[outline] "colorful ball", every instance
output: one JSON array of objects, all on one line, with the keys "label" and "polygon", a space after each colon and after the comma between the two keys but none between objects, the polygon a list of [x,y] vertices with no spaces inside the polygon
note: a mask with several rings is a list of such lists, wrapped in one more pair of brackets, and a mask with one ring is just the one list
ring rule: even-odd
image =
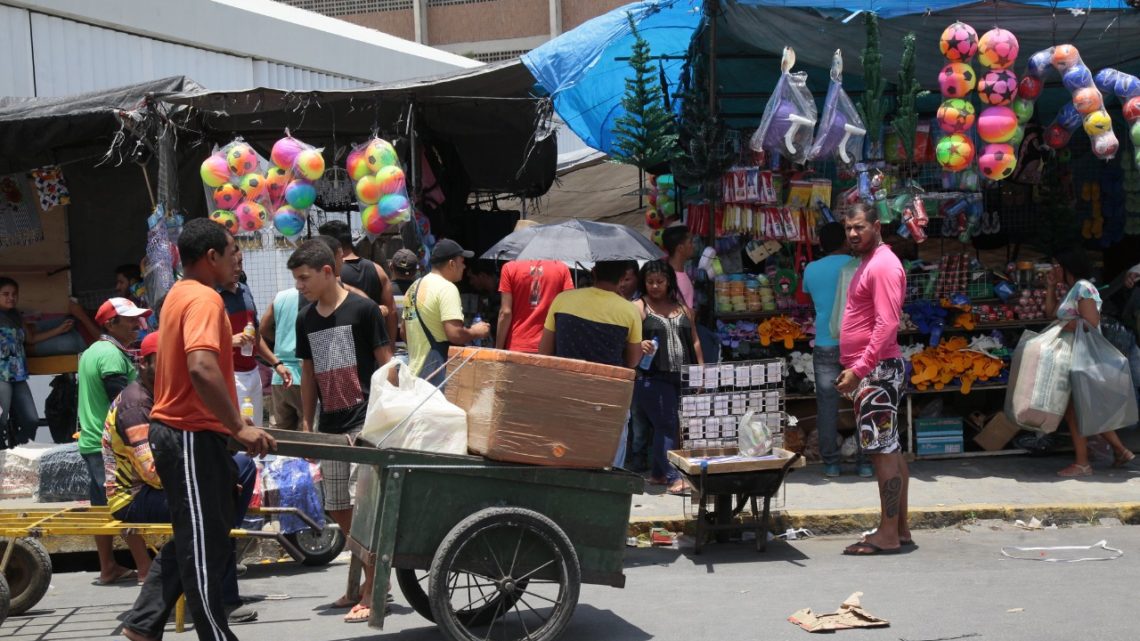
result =
[{"label": "colorful ball", "polygon": [[647,226],[651,229],[660,229],[664,223],[664,218],[659,211],[652,207],[650,207],[645,214],[645,221]]},{"label": "colorful ball", "polygon": [[979,46],[978,36],[974,28],[967,24],[960,22],[955,22],[945,29],[940,38],[939,47],[942,54],[949,60],[953,62],[968,62],[977,54]]},{"label": "colorful ball", "polygon": [[382,234],[387,228],[388,224],[381,216],[376,205],[370,205],[361,212],[361,219],[362,225],[367,233],[374,235]]},{"label": "colorful ball", "polygon": [[1115,69],[1109,68],[1105,68],[1095,74],[1094,81],[1095,85],[1102,93],[1112,95],[1115,91],[1116,83],[1121,72]]},{"label": "colorful ball", "polygon": [[974,70],[968,63],[958,62],[953,62],[944,66],[939,74],[938,79],[942,95],[948,98],[965,97],[974,89],[977,82],[977,76]]},{"label": "colorful ball", "polygon": [[381,168],[376,174],[376,181],[379,186],[382,193],[387,194],[396,194],[403,193],[405,188],[405,176],[403,171],[398,166],[390,165]]},{"label": "colorful ball", "polygon": [[233,234],[238,230],[238,220],[234,212],[227,210],[214,210],[209,215],[209,219],[222,225]]},{"label": "colorful ball", "polygon": [[662,249],[664,249],[663,240],[664,228],[662,228],[654,231],[652,235],[652,242],[657,246]]},{"label": "colorful ball", "polygon": [[1102,109],[1088,114],[1084,117],[1083,126],[1086,133],[1091,137],[1108,132],[1112,130],[1112,125],[1111,118],[1107,112]]},{"label": "colorful ball", "polygon": [[1011,108],[1014,112],[1018,120],[1019,124],[1026,124],[1032,118],[1034,111],[1034,103],[1030,100],[1019,97],[1012,101]]},{"label": "colorful ball", "polygon": [[977,120],[977,128],[979,137],[987,143],[1005,143],[1014,135],[1018,125],[1017,115],[1009,107],[999,106],[991,106],[982,111]]},{"label": "colorful ball", "polygon": [[394,147],[389,143],[382,139],[375,139],[367,145],[365,152],[366,163],[371,173],[376,173],[383,167],[397,164],[398,158]]},{"label": "colorful ball", "polygon": [[325,162],[323,156],[319,150],[315,149],[306,149],[297,155],[294,167],[294,173],[303,178],[310,181],[315,181],[323,176],[325,169]]},{"label": "colorful ball", "polygon": [[1133,75],[1122,72],[1117,78],[1114,93],[1122,99],[1128,99],[1140,96],[1140,79]]},{"label": "colorful ball", "polygon": [[364,204],[369,205],[376,204],[383,195],[378,181],[375,176],[369,174],[358,180],[355,186],[355,191],[358,201]]},{"label": "colorful ball", "polygon": [[676,215],[676,202],[671,200],[661,204],[660,203],[659,210],[666,219],[671,218]]},{"label": "colorful ball", "polygon": [[200,168],[201,181],[207,186],[213,188],[219,187],[228,182],[230,177],[230,172],[228,163],[224,155],[219,153],[215,153],[208,157],[202,164]]},{"label": "colorful ball", "polygon": [[267,215],[265,209],[260,204],[247,202],[239,206],[237,210],[234,212],[238,220],[239,232],[254,232],[259,230],[264,226]]},{"label": "colorful ball", "polygon": [[1040,95],[1044,87],[1044,83],[1041,78],[1028,75],[1021,77],[1018,86],[1017,97],[1032,101],[1037,99]]},{"label": "colorful ball", "polygon": [[237,143],[230,147],[226,155],[227,160],[230,172],[237,176],[242,176],[260,169],[260,164],[259,159],[256,153],[248,144],[242,143]]},{"label": "colorful ball", "polygon": [[272,167],[267,171],[266,178],[266,192],[270,199],[275,204],[280,204],[283,200],[285,190],[291,179],[291,173],[288,169],[284,169],[279,167]]},{"label": "colorful ball", "polygon": [[1017,95],[1018,85],[1018,80],[1016,75],[1008,69],[990,70],[978,79],[977,88],[979,99],[983,104],[1004,106],[1009,104]]},{"label": "colorful ball", "polygon": [[941,129],[948,133],[962,133],[970,129],[975,124],[975,107],[967,100],[959,98],[952,98],[943,102],[937,112],[937,120]]},{"label": "colorful ball", "polygon": [[297,236],[304,230],[305,222],[304,216],[300,212],[287,204],[277,209],[273,217],[273,223],[276,230],[284,236],[290,238]]},{"label": "colorful ball", "polygon": [[1031,56],[1027,64],[1027,74],[1039,79],[1043,79],[1045,75],[1052,66],[1053,62],[1054,49],[1048,49],[1036,53]]},{"label": "colorful ball", "polygon": [[1115,156],[1119,148],[1119,142],[1113,132],[1110,131],[1092,138],[1092,149],[1093,153],[1098,159],[1105,160],[1110,159]]},{"label": "colorful ball", "polygon": [[1140,119],[1140,96],[1128,99],[1123,106],[1123,117],[1129,122],[1134,122]]},{"label": "colorful ball", "polygon": [[258,173],[251,173],[241,177],[240,186],[246,200],[252,201],[260,198],[266,193],[267,183],[265,176]]},{"label": "colorful ball", "polygon": [[1059,45],[1053,48],[1052,59],[1052,65],[1062,74],[1072,66],[1079,63],[1080,59],[1079,51],[1072,45],[1065,44]]},{"label": "colorful ball", "polygon": [[301,180],[293,180],[287,186],[284,193],[285,201],[291,206],[299,210],[306,210],[314,204],[316,197],[316,189],[311,183]]},{"label": "colorful ball", "polygon": [[1064,103],[1056,116],[1056,120],[1061,126],[1068,130],[1073,131],[1082,125],[1083,121],[1083,116],[1077,111],[1075,106],[1071,103]]},{"label": "colorful ball", "polygon": [[276,141],[271,150],[271,161],[278,167],[287,170],[291,170],[295,164],[296,158],[300,153],[306,149],[306,145],[300,141],[290,136],[287,136]]},{"label": "colorful ball", "polygon": [[1006,142],[1016,149],[1018,149],[1024,139],[1025,134],[1025,130],[1024,126],[1019,124],[1014,133],[1014,135]]},{"label": "colorful ball", "polygon": [[999,28],[994,28],[982,35],[978,42],[978,59],[981,64],[991,69],[1006,69],[1013,65],[1019,53],[1019,46],[1016,36],[1007,30]]},{"label": "colorful ball", "polygon": [[990,180],[1002,180],[1012,175],[1017,163],[1017,158],[1015,150],[1010,144],[990,144],[985,147],[982,154],[978,159],[978,166],[983,175]]},{"label": "colorful ball", "polygon": [[1046,143],[1050,148],[1058,150],[1064,148],[1068,143],[1072,134],[1070,130],[1065,128],[1059,123],[1053,123],[1044,131],[1044,139]]},{"label": "colorful ball", "polygon": [[227,183],[215,189],[212,195],[213,200],[218,209],[223,209],[230,210],[234,209],[243,198],[242,190],[237,186]]},{"label": "colorful ball", "polygon": [[962,171],[968,167],[972,161],[976,150],[971,140],[964,135],[956,133],[946,136],[939,141],[936,147],[936,159],[944,170],[952,172]]},{"label": "colorful ball", "polygon": [[1073,103],[1078,112],[1082,114],[1087,114],[1101,109],[1103,105],[1103,100],[1100,91],[1094,87],[1085,87],[1076,91],[1073,95]]},{"label": "colorful ball", "polygon": [[1095,86],[1091,72],[1085,64],[1077,63],[1068,68],[1062,75],[1062,82],[1066,89],[1071,92],[1075,92],[1082,88]]},{"label": "colorful ball", "polygon": [[377,205],[380,216],[387,221],[391,221],[399,217],[408,212],[409,206],[408,201],[404,196],[397,194],[390,194],[382,197]]},{"label": "colorful ball", "polygon": [[346,160],[346,169],[351,179],[356,181],[371,173],[366,162],[366,154],[364,148],[359,148],[350,152]]}]

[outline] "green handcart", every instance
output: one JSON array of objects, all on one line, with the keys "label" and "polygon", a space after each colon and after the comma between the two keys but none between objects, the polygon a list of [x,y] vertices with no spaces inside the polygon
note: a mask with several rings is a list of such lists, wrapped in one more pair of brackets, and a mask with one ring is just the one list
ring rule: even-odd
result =
[{"label": "green handcart", "polygon": [[562,634],[577,604],[581,583],[624,587],[623,562],[632,494],[642,492],[643,479],[628,472],[541,467],[492,462],[483,458],[374,447],[360,441],[350,447],[343,436],[274,431],[280,454],[360,463],[354,516],[348,544],[355,557],[348,584],[356,586],[361,558],[376,561],[370,625],[382,629],[390,575],[394,573],[403,594],[417,613],[436,623],[445,637],[454,641],[498,639],[552,641]]}]

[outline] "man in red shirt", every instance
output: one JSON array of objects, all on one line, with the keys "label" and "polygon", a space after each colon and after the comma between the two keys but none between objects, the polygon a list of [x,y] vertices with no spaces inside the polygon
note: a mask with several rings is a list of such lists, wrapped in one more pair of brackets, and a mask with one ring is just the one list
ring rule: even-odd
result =
[{"label": "man in red shirt", "polygon": [[501,304],[497,325],[496,348],[529,353],[537,353],[547,315],[554,298],[564,290],[574,289],[569,270],[565,264],[558,261],[540,260],[516,261],[507,262],[501,270],[499,285]]},{"label": "man in red shirt", "polygon": [[126,614],[123,634],[132,641],[151,641],[160,637],[160,631],[135,629],[131,622],[151,618],[157,609],[164,622],[180,594],[184,592],[200,641],[237,641],[229,627],[222,601],[221,583],[231,551],[229,533],[233,520],[238,479],[236,466],[226,447],[230,435],[252,455],[261,456],[276,448],[276,442],[265,431],[244,422],[237,406],[233,361],[233,343],[229,319],[217,288],[233,282],[237,266],[235,238],[223,227],[203,217],[186,223],[177,242],[186,278],[172,286],[162,309],[162,325],[156,359],[154,399],[149,436],[155,467],[167,495],[174,538],[161,549],[160,555],[176,555],[178,576],[159,571],[163,564],[156,559],[132,611]]}]

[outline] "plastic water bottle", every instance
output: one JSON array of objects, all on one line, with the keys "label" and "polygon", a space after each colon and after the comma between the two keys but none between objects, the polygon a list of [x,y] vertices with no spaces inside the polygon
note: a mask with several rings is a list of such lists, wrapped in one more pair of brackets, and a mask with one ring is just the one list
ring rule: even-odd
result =
[{"label": "plastic water bottle", "polygon": [[650,368],[656,355],[659,344],[657,337],[652,337],[651,342],[654,348],[651,352],[644,355],[639,364],[638,367],[643,370],[648,371]]},{"label": "plastic water bottle", "polygon": [[253,341],[256,337],[256,329],[252,321],[249,321],[243,330],[243,334],[251,339],[250,342],[243,344],[241,348],[241,354],[244,356],[249,357],[253,355],[254,349]]},{"label": "plastic water bottle", "polygon": [[256,424],[255,417],[255,408],[251,398],[247,396],[248,397],[243,397],[240,407],[240,412],[244,420],[245,419],[249,419]]},{"label": "plastic water bottle", "polygon": [[[473,317],[472,326],[483,322],[481,315],[477,314]],[[484,343],[484,339],[476,339],[472,341],[472,345],[476,347],[482,347]]]}]

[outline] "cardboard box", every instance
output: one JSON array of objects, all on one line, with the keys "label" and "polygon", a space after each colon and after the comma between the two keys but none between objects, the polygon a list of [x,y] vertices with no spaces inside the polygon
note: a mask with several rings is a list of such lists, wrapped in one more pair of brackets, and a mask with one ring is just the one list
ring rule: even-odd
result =
[{"label": "cardboard box", "polygon": [[986,422],[984,429],[972,440],[986,451],[995,451],[1003,449],[1008,442],[1019,432],[1021,428],[1009,420],[1003,412],[998,412]]},{"label": "cardboard box", "polygon": [[917,441],[917,455],[922,456],[952,454],[957,454],[962,453],[964,446],[964,442],[961,433],[956,436],[920,437]]},{"label": "cardboard box", "polygon": [[953,454],[961,453],[964,449],[963,428],[963,420],[959,417],[937,417],[933,418],[921,418],[915,419],[916,446],[916,454],[919,456]]},{"label": "cardboard box", "polygon": [[493,460],[558,467],[603,468],[612,466],[627,419],[634,385],[634,370],[582,361],[489,349],[452,347],[449,374],[454,373],[445,390],[446,399],[468,412],[468,450]]}]

